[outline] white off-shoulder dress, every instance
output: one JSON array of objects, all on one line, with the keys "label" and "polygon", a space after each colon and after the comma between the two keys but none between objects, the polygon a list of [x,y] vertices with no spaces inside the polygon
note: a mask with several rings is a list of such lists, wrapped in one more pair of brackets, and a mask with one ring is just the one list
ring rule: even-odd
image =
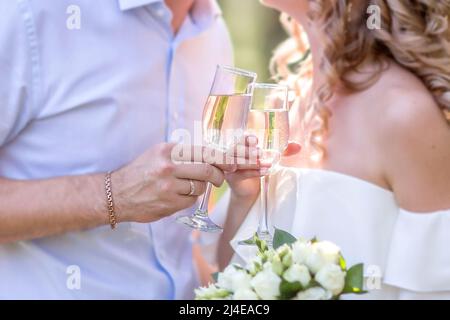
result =
[{"label": "white off-shoulder dress", "polygon": [[[297,237],[314,238],[332,241],[340,247],[349,265],[364,263],[369,293],[363,296],[351,295],[344,297],[348,299],[450,299],[450,210],[425,214],[412,213],[399,208],[392,192],[358,178],[330,171],[281,167],[271,177],[269,196],[269,209],[273,226],[288,231]],[[231,243],[236,252],[234,262],[244,262],[254,254],[254,248],[236,245],[238,241],[249,237],[255,232],[259,215],[259,200],[252,209]],[[228,197],[224,197],[222,204],[217,211],[224,211]],[[218,213],[216,218],[222,214]]]}]

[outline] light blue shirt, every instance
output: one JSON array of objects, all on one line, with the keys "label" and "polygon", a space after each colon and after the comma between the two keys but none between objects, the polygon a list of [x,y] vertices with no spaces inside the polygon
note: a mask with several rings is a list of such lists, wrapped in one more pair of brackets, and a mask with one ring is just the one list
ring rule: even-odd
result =
[{"label": "light blue shirt", "polygon": [[[216,3],[211,0],[196,0],[193,9],[175,37],[170,26],[171,13],[162,0],[5,0],[0,2],[0,133],[0,176],[12,179],[41,179],[59,176],[88,174],[117,169],[133,160],[153,145],[166,141],[172,131],[178,128],[192,129],[195,120],[199,121],[217,64],[230,64],[232,51],[227,32]],[[0,298],[89,299],[103,298],[122,299],[167,299],[190,298],[197,283],[192,257],[190,231],[174,222],[174,216],[151,224],[123,223],[114,232],[107,226],[87,231],[0,246]],[[80,273],[79,290],[76,279],[78,269]]]}]

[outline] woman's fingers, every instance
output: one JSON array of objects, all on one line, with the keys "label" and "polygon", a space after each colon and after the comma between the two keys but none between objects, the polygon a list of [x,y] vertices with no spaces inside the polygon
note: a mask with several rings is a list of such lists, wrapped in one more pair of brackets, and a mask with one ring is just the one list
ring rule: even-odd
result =
[{"label": "woman's fingers", "polygon": [[217,167],[225,172],[234,172],[238,170],[247,170],[258,169],[260,168],[259,157],[261,154],[260,150],[256,147],[257,143],[257,138],[253,136],[247,136],[238,142],[235,146],[228,149],[228,152],[224,152],[219,150],[207,147],[182,145],[176,145],[172,151],[172,160],[176,163],[207,163]]},{"label": "woman's fingers", "polygon": [[226,173],[225,176],[227,180],[230,179],[235,179],[244,180],[251,179],[264,176],[267,172],[265,168],[260,170],[240,170],[239,172],[233,173]]},{"label": "woman's fingers", "polygon": [[[232,173],[238,171],[267,169],[271,167],[271,163],[261,161],[262,151],[257,147],[258,141],[255,136],[247,135],[242,138],[234,147],[229,149],[227,153],[223,152],[219,150],[206,147],[196,146],[178,145],[173,148],[172,155],[172,160],[183,165],[194,165],[196,169],[192,174],[194,178],[197,177],[203,178],[196,180],[205,181],[204,179],[209,177],[204,174],[211,174],[210,178],[214,180],[214,184],[218,183],[222,180],[217,172],[210,172],[211,169],[203,165],[208,164],[217,168],[224,173]],[[295,142],[290,142],[282,155],[288,157],[297,154],[301,151],[301,145]],[[188,178],[185,166],[178,170],[182,176],[178,178]]]},{"label": "woman's fingers", "polygon": [[256,162],[259,157],[260,157],[261,153],[258,147],[258,137],[251,135],[245,135],[241,137],[235,145],[227,150],[228,156],[233,157],[237,159],[244,159]]}]

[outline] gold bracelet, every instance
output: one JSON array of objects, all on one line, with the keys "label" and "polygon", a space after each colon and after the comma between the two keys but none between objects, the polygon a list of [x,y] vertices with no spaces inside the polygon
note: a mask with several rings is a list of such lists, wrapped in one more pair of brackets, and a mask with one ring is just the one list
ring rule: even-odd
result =
[{"label": "gold bracelet", "polygon": [[105,176],[105,189],[107,201],[107,205],[110,225],[113,230],[116,228],[117,224],[116,216],[115,211],[113,197],[112,191],[111,176],[111,172],[108,172]]}]

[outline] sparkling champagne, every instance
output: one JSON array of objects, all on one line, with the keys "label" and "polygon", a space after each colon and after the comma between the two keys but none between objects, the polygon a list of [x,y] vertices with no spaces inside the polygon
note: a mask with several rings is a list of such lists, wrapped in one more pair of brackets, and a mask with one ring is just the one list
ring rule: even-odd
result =
[{"label": "sparkling champagne", "polygon": [[251,110],[248,117],[248,127],[251,133],[258,137],[258,146],[262,151],[261,159],[263,163],[274,164],[278,162],[282,153],[288,145],[289,133],[289,124],[288,111],[284,110],[275,109],[271,110]]},{"label": "sparkling champagne", "polygon": [[248,115],[248,107],[251,97],[250,95],[210,95],[207,101],[203,117],[203,130],[204,140],[207,145],[216,149],[225,150],[236,143],[237,139],[243,134]]}]

